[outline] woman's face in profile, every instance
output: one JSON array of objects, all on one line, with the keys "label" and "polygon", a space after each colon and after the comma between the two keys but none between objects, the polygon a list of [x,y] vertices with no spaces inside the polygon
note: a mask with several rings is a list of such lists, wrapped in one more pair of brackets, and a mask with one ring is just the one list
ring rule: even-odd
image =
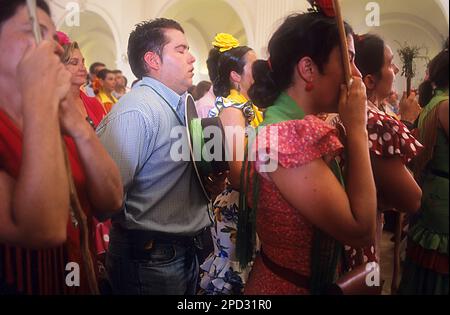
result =
[{"label": "woman's face in profile", "polygon": [[[313,81],[314,87],[314,93],[320,108],[316,108],[317,112],[332,113],[337,113],[340,93],[340,86],[345,83],[345,77],[342,59],[342,55],[340,46],[337,46],[331,51],[328,63],[324,66],[322,75],[316,66],[316,74]],[[348,50],[349,54],[350,72],[351,76],[356,77],[363,77],[357,68],[354,61],[355,59],[355,50],[353,36],[348,36],[347,39]]]},{"label": "woman's face in profile", "polygon": [[74,85],[81,86],[85,84],[86,82],[87,75],[87,71],[84,63],[85,61],[79,49],[74,49],[70,58],[66,65],[66,69],[72,74],[72,84]]},{"label": "woman's face in profile", "polygon": [[247,94],[249,89],[253,85],[254,81],[252,72],[252,68],[254,63],[257,59],[257,57],[256,53],[252,50],[250,50],[244,56],[246,64],[245,65],[244,70],[241,76],[241,82],[240,84],[241,88],[241,92]]}]

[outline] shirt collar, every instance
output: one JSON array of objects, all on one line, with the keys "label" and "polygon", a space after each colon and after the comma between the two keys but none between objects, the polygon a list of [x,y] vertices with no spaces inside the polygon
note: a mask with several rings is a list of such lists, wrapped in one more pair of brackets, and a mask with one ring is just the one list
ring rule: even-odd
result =
[{"label": "shirt collar", "polygon": [[180,111],[183,107],[185,97],[186,93],[181,96],[171,89],[159,81],[153,78],[147,76],[140,81],[139,86],[146,85],[150,86],[162,96],[176,112],[180,113]]}]

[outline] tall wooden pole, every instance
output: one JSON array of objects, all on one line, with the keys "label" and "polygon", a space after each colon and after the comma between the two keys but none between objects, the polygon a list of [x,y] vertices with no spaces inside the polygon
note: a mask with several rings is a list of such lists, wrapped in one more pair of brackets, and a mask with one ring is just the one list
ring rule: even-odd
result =
[{"label": "tall wooden pole", "polygon": [[344,23],[341,11],[339,0],[333,0],[333,4],[337,22],[341,44],[341,52],[344,71],[346,84],[350,87],[352,80],[348,48],[347,40],[347,36],[345,30]]}]

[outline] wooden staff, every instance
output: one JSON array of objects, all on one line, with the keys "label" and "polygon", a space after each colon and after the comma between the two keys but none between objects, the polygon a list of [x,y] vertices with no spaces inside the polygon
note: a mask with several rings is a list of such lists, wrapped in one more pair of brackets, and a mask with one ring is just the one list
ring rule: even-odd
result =
[{"label": "wooden staff", "polygon": [[[98,295],[99,291],[94,266],[89,247],[89,238],[87,218],[81,207],[78,197],[72,174],[69,157],[65,143],[64,138],[62,138],[62,144],[67,175],[69,181],[70,197],[70,210],[76,221],[79,226],[80,234],[80,241],[82,260],[85,272],[86,272],[88,284],[91,294]],[[37,11],[36,0],[27,0],[27,5],[30,18],[33,27],[33,31],[36,43],[39,44],[42,40],[40,26],[37,17]]]},{"label": "wooden staff", "polygon": [[403,213],[396,211],[395,214],[396,220],[396,224],[394,238],[395,238],[394,253],[394,265],[392,281],[391,286],[391,295],[396,295],[399,287],[401,267],[401,248],[402,236],[404,220],[406,215]]},{"label": "wooden staff", "polygon": [[341,46],[341,51],[343,66],[344,67],[345,81],[348,87],[352,86],[351,85],[352,79],[349,57],[347,40],[347,36],[345,30],[344,23],[341,11],[339,0],[333,0],[333,5],[336,19],[339,31],[339,34],[341,43],[340,48]]}]

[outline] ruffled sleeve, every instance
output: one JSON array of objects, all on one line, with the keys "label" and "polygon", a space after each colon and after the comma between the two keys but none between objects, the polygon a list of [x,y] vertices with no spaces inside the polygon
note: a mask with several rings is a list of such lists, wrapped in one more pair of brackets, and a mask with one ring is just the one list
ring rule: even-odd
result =
[{"label": "ruffled sleeve", "polygon": [[369,147],[371,152],[381,157],[392,157],[399,156],[405,164],[409,163],[423,148],[422,144],[416,140],[406,126],[401,122],[383,113],[377,112],[373,110],[368,110],[368,123],[367,127],[369,138]]},{"label": "ruffled sleeve", "polygon": [[338,134],[336,129],[314,116],[307,116],[302,120],[293,120],[267,126],[261,129],[258,134],[256,144],[252,148],[252,152],[256,162],[256,170],[264,176],[264,174],[275,171],[278,165],[284,168],[296,168],[307,164],[317,159],[327,156],[336,156],[342,151],[343,147],[337,136]]}]

